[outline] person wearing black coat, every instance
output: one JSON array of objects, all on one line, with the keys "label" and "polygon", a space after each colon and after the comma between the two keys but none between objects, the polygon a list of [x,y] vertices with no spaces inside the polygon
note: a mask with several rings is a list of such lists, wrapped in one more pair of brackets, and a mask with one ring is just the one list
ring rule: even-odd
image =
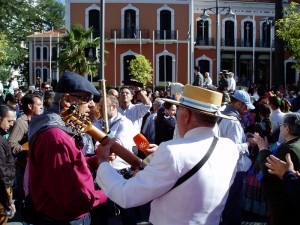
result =
[{"label": "person wearing black coat", "polygon": [[11,108],[5,105],[0,105],[0,224],[6,224],[7,220],[13,216],[15,212],[15,207],[12,201],[12,188],[15,175],[15,166],[13,156],[10,148],[6,139],[3,138],[3,135],[7,134],[7,130],[12,127],[15,119],[15,111]]},{"label": "person wearing black coat", "polygon": [[270,223],[272,225],[280,225],[287,224],[291,225],[295,224],[295,225],[299,224],[300,218],[300,212],[299,208],[294,205],[288,196],[283,186],[282,181],[278,177],[268,173],[268,168],[266,165],[268,157],[270,157],[271,154],[284,161],[287,153],[289,153],[294,164],[296,170],[300,170],[300,115],[297,113],[292,113],[284,115],[283,123],[280,128],[280,131],[284,141],[278,148],[272,151],[268,150],[268,143],[255,132],[254,137],[259,149],[259,163],[263,174],[262,181],[262,185],[267,198],[269,207]]},{"label": "person wearing black coat", "polygon": [[176,115],[176,105],[172,104],[168,102],[165,102],[163,107],[157,111],[157,117],[155,121],[155,144],[159,145],[162,142],[167,141],[173,139],[173,138],[176,122],[175,113]]}]

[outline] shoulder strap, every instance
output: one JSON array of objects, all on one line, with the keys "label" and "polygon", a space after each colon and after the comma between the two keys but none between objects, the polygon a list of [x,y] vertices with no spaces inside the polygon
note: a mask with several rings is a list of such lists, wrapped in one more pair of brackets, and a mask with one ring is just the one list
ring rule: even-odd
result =
[{"label": "shoulder strap", "polygon": [[116,120],[110,124],[109,129],[111,129],[117,122],[121,120],[121,118],[120,118]]},{"label": "shoulder strap", "polygon": [[169,190],[171,190],[175,188],[184,182],[192,176],[204,165],[211,155],[216,145],[218,138],[214,136],[214,138],[211,145],[210,146],[207,152],[203,158],[189,171],[184,175],[178,179],[174,186]]}]

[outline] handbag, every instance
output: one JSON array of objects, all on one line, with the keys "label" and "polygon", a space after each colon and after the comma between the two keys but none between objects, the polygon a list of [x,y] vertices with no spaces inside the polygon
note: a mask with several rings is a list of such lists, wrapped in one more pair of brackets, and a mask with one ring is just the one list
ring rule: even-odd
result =
[{"label": "handbag", "polygon": [[169,191],[170,191],[178,186],[184,182],[192,176],[204,165],[211,155],[217,143],[218,139],[215,135],[211,145],[210,146],[207,152],[201,160],[189,171],[177,180],[177,181],[174,185]]}]

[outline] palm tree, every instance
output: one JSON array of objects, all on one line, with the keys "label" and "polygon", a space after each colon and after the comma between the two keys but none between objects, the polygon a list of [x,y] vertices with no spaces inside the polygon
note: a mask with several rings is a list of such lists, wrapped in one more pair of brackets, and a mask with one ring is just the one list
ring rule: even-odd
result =
[{"label": "palm tree", "polygon": [[92,38],[93,28],[90,28],[86,30],[80,25],[72,25],[70,32],[68,30],[66,35],[62,38],[62,42],[60,44],[60,54],[58,59],[59,63],[59,66],[62,71],[70,71],[75,72],[83,76],[87,73],[92,76],[97,74],[98,70],[97,67],[96,62],[92,62],[87,60],[85,56],[85,49],[91,47],[99,47],[99,38]]}]

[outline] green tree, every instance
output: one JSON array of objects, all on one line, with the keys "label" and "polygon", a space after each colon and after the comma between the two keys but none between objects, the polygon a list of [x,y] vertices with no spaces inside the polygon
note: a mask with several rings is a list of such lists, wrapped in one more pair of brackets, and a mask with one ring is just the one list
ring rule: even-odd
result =
[{"label": "green tree", "polygon": [[5,34],[0,33],[0,79],[2,82],[3,83],[8,79],[11,74],[10,70],[4,66],[8,57],[7,53],[9,45]]},{"label": "green tree", "polygon": [[58,61],[59,61],[60,69],[65,72],[66,70],[75,72],[81,75],[85,75],[86,72],[91,75],[95,75],[98,73],[97,66],[94,62],[89,62],[85,56],[85,49],[89,47],[95,47],[99,46],[99,38],[91,38],[93,31],[92,27],[86,30],[80,25],[72,25],[70,32],[68,30],[66,35],[62,38],[62,42],[60,44],[60,53]]},{"label": "green tree", "polygon": [[128,68],[132,77],[133,78],[142,83],[143,83],[145,87],[147,83],[151,83],[152,81],[152,75],[153,70],[151,64],[149,60],[144,57],[146,56],[141,55],[137,55],[136,58],[130,61],[130,64]]},{"label": "green tree", "polygon": [[54,0],[0,0],[0,29],[6,36],[9,41],[7,51],[6,50],[7,57],[6,61],[1,63],[1,66],[6,70],[10,70],[10,68],[20,68],[25,74],[28,70],[28,50],[28,46],[26,42],[26,36],[35,32],[40,32],[43,30],[50,30],[53,28],[58,28],[64,26],[64,5]]},{"label": "green tree", "polygon": [[5,83],[9,78],[10,76],[11,78],[12,73],[10,69],[4,66],[0,65],[0,79],[4,85]]},{"label": "green tree", "polygon": [[60,28],[64,26],[64,24],[65,6],[59,2],[55,0],[39,0],[36,8],[35,9],[36,13],[37,13],[40,24],[44,27],[44,30],[50,30],[54,28]]},{"label": "green tree", "polygon": [[289,52],[290,50],[291,55],[296,61],[296,67],[300,68],[300,38],[299,40],[300,34],[300,14],[297,3],[292,2],[290,5],[290,8],[284,8],[285,16],[283,19],[279,19],[276,23],[275,25],[277,29],[276,35],[285,42],[285,47]]},{"label": "green tree", "polygon": [[8,42],[6,36],[4,34],[0,33],[0,66],[5,60],[6,62],[7,56],[6,50],[7,52]]}]

